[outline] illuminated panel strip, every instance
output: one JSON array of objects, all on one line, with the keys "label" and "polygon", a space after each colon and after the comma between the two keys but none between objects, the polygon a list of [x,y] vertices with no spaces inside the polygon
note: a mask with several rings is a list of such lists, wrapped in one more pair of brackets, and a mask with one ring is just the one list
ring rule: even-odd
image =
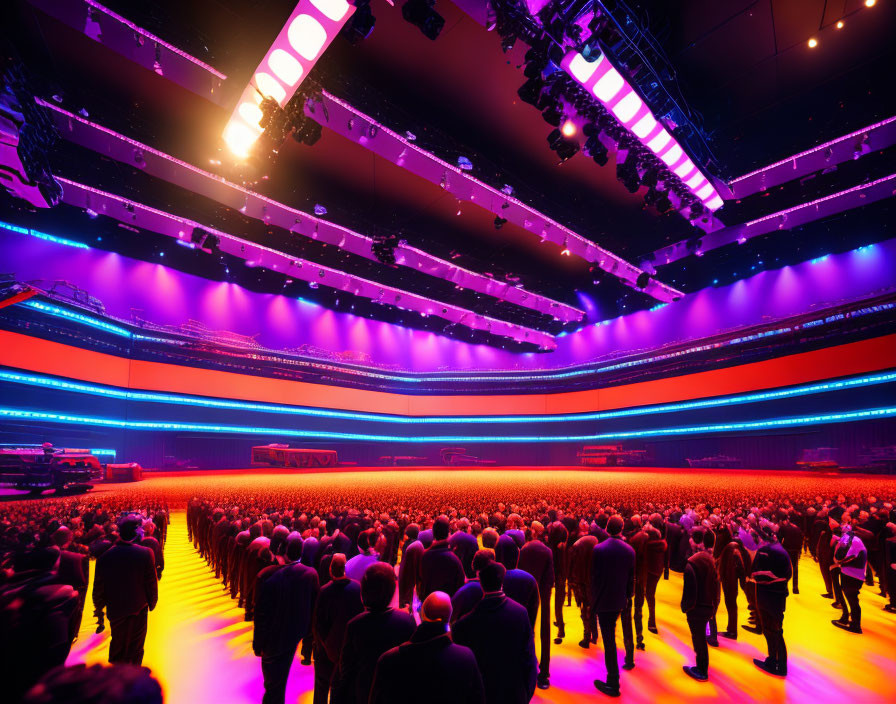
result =
[{"label": "illuminated panel strip", "polygon": [[70,240],[38,231],[33,229],[20,227],[12,224],[0,221],[0,228],[10,231],[31,236],[58,244],[81,249],[90,249],[89,245],[79,242]]},{"label": "illuminated panel strip", "polygon": [[204,407],[210,408],[389,423],[408,425],[425,424],[453,424],[573,422],[603,420],[723,407],[827,393],[888,383],[896,381],[896,372],[877,374],[754,393],[601,412],[570,414],[503,416],[427,416],[411,417],[370,413],[340,411],[264,403],[252,403],[234,400],[166,393],[146,392],[65,380],[44,376],[0,370],[0,381],[122,400]]},{"label": "illuminated panel strip", "polygon": [[[573,369],[568,371],[536,373],[526,372],[513,373],[509,370],[502,374],[498,371],[493,375],[475,375],[409,376],[390,374],[366,368],[307,361],[308,366],[331,371],[405,383],[446,382],[499,382],[542,381],[600,374],[677,358],[722,347],[742,344],[804,328],[816,327],[842,319],[843,313],[807,321],[801,325],[787,326],[745,335],[724,341],[693,346],[680,350],[588,369]],[[47,315],[59,317],[100,329],[109,324],[92,317],[72,312],[65,309],[34,301],[22,304],[38,310]],[[853,318],[895,309],[895,303],[883,303],[876,305],[862,307],[849,312],[849,316]],[[138,335],[117,327],[125,336],[171,344],[171,339]],[[279,351],[260,348],[255,352],[266,353],[284,358],[292,356]],[[853,252],[870,252],[875,245],[868,245]]]},{"label": "illuminated panel strip", "polygon": [[697,196],[709,210],[714,211],[725,204],[708,178],[694,163],[679,144],[655,117],[650,109],[633,88],[613,65],[604,53],[595,61],[589,62],[577,51],[570,51],[562,60],[561,67],[577,82],[585,88],[605,107],[612,113],[620,124],[633,134],[669,168],[691,192]]},{"label": "illuminated panel strip", "polygon": [[831,167],[854,158],[858,154],[887,148],[896,143],[896,115],[821,144],[733,179],[728,183],[734,196],[740,198],[804,176],[819,170]]},{"label": "illuminated panel strip", "polygon": [[[41,448],[43,445],[31,443],[0,443],[0,448]],[[86,451],[95,456],[110,456],[114,459],[117,453],[115,449],[104,449],[100,448],[98,449],[89,449]],[[69,451],[67,447],[65,451]]]},{"label": "illuminated panel strip", "polygon": [[[147,173],[214,200],[247,216],[285,229],[293,233],[317,240],[373,261],[378,261],[372,250],[373,240],[350,229],[324,220],[271,199],[95,123],[38,98],[36,102],[52,111],[56,128],[69,140],[131,166],[137,164]],[[399,247],[396,252],[406,266],[463,287],[553,316],[565,322],[581,320],[585,313],[579,309],[527,291],[528,299],[524,299],[516,288],[512,297],[508,295],[509,285],[467,270],[413,247]]]},{"label": "illuminated panel strip", "polygon": [[683,240],[653,252],[651,260],[658,266],[672,263],[692,254],[699,256],[704,253],[735,242],[742,244],[751,238],[778,230],[786,230],[890,197],[895,194],[896,173],[871,181],[776,212],[739,225],[728,227],[702,236],[696,250],[688,248],[688,240]]},{"label": "illuminated panel strip", "polygon": [[356,9],[345,0],[300,0],[256,70],[249,84],[244,90],[223,133],[224,140],[234,155],[241,159],[246,158],[263,130],[258,124],[263,115],[259,106],[265,96],[273,98],[281,107],[285,107],[309,72]]},{"label": "illuminated panel strip", "polygon": [[380,303],[415,311],[425,316],[433,315],[473,329],[484,330],[493,334],[535,344],[547,349],[557,347],[553,335],[479,314],[467,309],[384,284],[379,283],[269,248],[224,232],[92,187],[59,177],[59,181],[65,185],[64,200],[71,205],[90,209],[120,221],[158,232],[181,242],[189,243],[193,228],[200,228],[219,238],[219,249],[223,252],[244,260],[251,266],[269,269],[289,277],[317,283]]},{"label": "illuminated panel strip", "polygon": [[716,433],[746,432],[896,417],[896,407],[887,407],[776,419],[766,419],[733,423],[690,426],[581,435],[553,436],[530,435],[524,436],[424,436],[412,435],[402,436],[303,430],[298,429],[188,423],[173,421],[143,421],[72,415],[47,411],[35,411],[13,408],[0,408],[0,418],[28,421],[40,421],[131,430],[190,432],[243,435],[254,435],[307,438],[321,440],[348,440],[409,443],[519,443],[574,442],[636,438],[697,435]]},{"label": "illuminated panel strip", "polygon": [[[436,183],[445,175],[445,187],[458,199],[473,202],[549,241],[568,248],[571,254],[582,257],[621,279],[634,283],[643,271],[516,199],[503,194],[417,146],[336,97],[323,91],[324,118],[306,108],[306,113],[315,120],[415,174]],[[399,251],[405,252],[405,264],[438,276],[438,269],[451,269],[456,284],[558,317],[563,321],[582,320],[584,312],[576,308],[466,270],[410,247],[400,246]],[[175,55],[164,60],[163,76],[221,105],[221,91],[197,86],[180,69],[176,58],[183,57],[197,65],[206,66],[199,60],[172,46]],[[79,31],[85,31],[84,18],[69,11],[72,6],[45,0],[29,0],[35,5]],[[148,69],[155,69],[155,61],[148,55],[134,56],[130,44],[123,46],[109,37],[111,33],[104,24],[101,35],[93,38]],[[668,302],[683,295],[680,291],[652,279],[644,292],[659,300]],[[108,10],[104,10],[113,18],[148,38],[153,36]],[[207,67],[212,74],[224,78],[216,70]],[[351,116],[354,127],[350,127],[346,112]]]},{"label": "illuminated panel strip", "polygon": [[[322,98],[323,109],[306,103],[306,115],[328,128],[401,167],[433,183],[438,184],[458,200],[474,203],[540,237],[569,250],[570,254],[581,257],[620,279],[633,284],[643,270],[545,215],[516,198],[486,184],[470,175],[456,165],[446,162],[337,97],[324,91]],[[652,278],[644,292],[658,300],[668,302],[683,296],[682,292]],[[519,299],[529,294],[521,289],[509,289],[506,300],[524,305]]]}]

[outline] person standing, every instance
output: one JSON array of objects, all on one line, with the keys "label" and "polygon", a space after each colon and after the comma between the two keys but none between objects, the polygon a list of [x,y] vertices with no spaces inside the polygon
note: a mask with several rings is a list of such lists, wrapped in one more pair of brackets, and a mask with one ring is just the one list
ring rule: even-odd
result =
[{"label": "person standing", "polygon": [[97,559],[93,591],[94,607],[98,620],[102,620],[104,610],[111,624],[110,663],[142,664],[147,627],[148,612],[155,608],[158,598],[158,586],[154,554],[152,550],[137,544],[142,521],[138,516],[127,516],[119,526],[119,540]]},{"label": "person standing", "polygon": [[841,558],[836,558],[832,568],[839,568],[842,597],[842,614],[840,618],[832,621],[833,625],[853,633],[861,634],[861,609],[859,603],[859,593],[865,578],[868,558],[867,550],[862,540],[855,535],[849,514],[842,515],[841,537],[838,542],[837,555],[844,554]]},{"label": "person standing", "polygon": [[799,594],[799,560],[802,549],[803,541],[803,533],[797,524],[793,522],[787,513],[780,523],[780,541],[782,546],[791,558],[793,574],[792,582],[793,594]]},{"label": "person standing", "polygon": [[[556,520],[556,514],[552,510],[549,514],[553,513],[554,518],[548,527],[548,545],[551,550],[555,577],[554,624],[558,630],[554,643],[559,645],[565,636],[565,623],[563,617],[563,605],[566,598],[567,584],[567,564],[568,560],[567,549],[569,534],[567,529],[561,520]],[[547,618],[544,610],[542,610],[542,618]]]},{"label": "person standing", "polygon": [[282,566],[276,563],[262,570],[258,576],[255,598],[255,612],[253,642],[253,652],[260,658],[265,690],[262,704],[283,704],[288,676],[299,642],[310,632],[313,610],[319,589],[319,579],[315,570],[300,563],[301,539],[288,542],[285,554],[286,565]]},{"label": "person standing", "polygon": [[540,659],[537,686],[541,689],[548,689],[550,685],[550,649],[551,645],[550,616],[551,595],[555,581],[552,550],[542,540],[544,526],[538,521],[532,521],[530,539],[520,551],[519,568],[533,576],[537,582],[539,596],[541,617],[540,624]]},{"label": "person standing", "polygon": [[507,569],[499,561],[487,563],[478,573],[483,591],[483,598],[470,613],[458,620],[453,627],[453,637],[456,644],[468,646],[474,653],[483,681],[486,701],[505,704],[527,704],[535,693],[537,666],[534,643],[534,636],[526,609],[505,595],[502,588]]},{"label": "person standing", "polygon": [[[622,539],[623,519],[614,515],[608,520],[606,529],[610,538],[594,547],[592,553],[589,599],[592,611],[597,617],[605,654],[606,681],[595,680],[594,685],[600,692],[613,697],[620,697],[619,676],[615,635],[617,620],[634,594],[635,551]],[[625,670],[634,668],[634,647],[631,621],[623,618],[623,635],[625,646]]]},{"label": "person standing", "polygon": [[359,583],[345,576],[345,555],[341,553],[333,554],[329,564],[329,573],[331,580],[321,588],[316,602],[312,628],[314,636],[313,654],[314,670],[314,685],[313,704],[327,704],[332,680],[336,665],[340,659],[347,622],[363,611]]},{"label": "person standing", "polygon": [[681,603],[681,609],[686,615],[696,657],[696,665],[683,667],[684,672],[697,681],[706,681],[708,677],[709,658],[706,631],[710,620],[718,606],[719,580],[714,561],[705,544],[705,530],[699,527],[692,530],[690,537],[691,547],[694,553],[688,560],[683,575],[683,589]]},{"label": "person standing", "polygon": [[507,571],[503,581],[503,590],[507,597],[515,601],[526,608],[533,631],[537,617],[540,600],[538,584],[531,574],[519,568],[520,550],[515,539],[506,533],[500,536],[495,551],[497,561],[504,565]]},{"label": "person standing", "polygon": [[462,517],[457,522],[457,530],[453,533],[449,539],[449,546],[453,552],[457,555],[461,562],[467,579],[475,578],[475,572],[472,566],[473,555],[478,551],[478,542],[475,536],[470,532],[471,528],[469,519]]},{"label": "person standing", "polygon": [[369,565],[361,579],[361,596],[365,611],[351,619],[346,626],[344,642],[332,684],[330,704],[367,704],[377,661],[384,652],[405,642],[413,635],[416,625],[414,619],[407,612],[390,608],[397,584],[394,568],[385,561]]},{"label": "person standing", "polygon": [[738,540],[732,537],[730,528],[723,524],[719,529],[717,533],[716,551],[718,555],[716,559],[717,571],[719,575],[723,597],[728,615],[726,630],[718,634],[732,640],[737,640],[738,610],[737,602],[739,585],[744,585],[747,572],[741,547]]},{"label": "person standing", "polygon": [[424,552],[420,561],[420,581],[418,585],[418,598],[422,601],[431,593],[435,591],[442,591],[452,597],[465,581],[465,573],[460,559],[451,551],[448,540],[449,524],[447,517],[441,516],[434,522],[432,530],[433,542]]},{"label": "person standing", "polygon": [[767,642],[768,657],[765,661],[754,658],[754,664],[767,673],[783,677],[787,675],[787,654],[783,631],[783,621],[788,593],[787,584],[791,577],[792,571],[789,555],[778,542],[776,536],[776,526],[764,522],[756,529],[761,543],[752,562],[751,580],[756,584],[756,599],[760,625]]},{"label": "person standing", "polygon": [[450,595],[438,591],[430,594],[424,601],[421,608],[421,623],[408,641],[387,651],[377,661],[368,704],[392,704],[408,700],[411,692],[414,700],[431,704],[486,704],[482,679],[475,656],[469,648],[453,643],[447,627],[451,616]]}]

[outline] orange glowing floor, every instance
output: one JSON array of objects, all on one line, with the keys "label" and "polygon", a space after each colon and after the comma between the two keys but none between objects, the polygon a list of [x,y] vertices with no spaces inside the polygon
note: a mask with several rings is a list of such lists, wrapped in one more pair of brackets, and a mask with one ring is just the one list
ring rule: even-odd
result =
[{"label": "orange glowing floor", "polygon": [[[819,594],[824,590],[816,563],[804,558],[801,562],[801,594],[789,597],[785,621],[790,673],[786,681],[770,677],[753,668],[752,657],[764,656],[764,638],[741,631],[738,642],[722,641],[722,647],[710,650],[710,682],[700,684],[686,677],[680,666],[693,663],[688,628],[678,606],[681,590],[680,575],[660,583],[657,598],[659,636],[645,632],[647,652],[636,652],[636,670],[621,673],[622,701],[637,702],[717,701],[760,702],[848,701],[865,703],[891,701],[896,667],[896,616],[882,611],[884,599],[866,585],[861,592],[864,636],[852,635],[832,627],[829,620],[837,614]],[[251,651],[251,626],[187,540],[184,511],[174,510],[166,550],[166,566],[157,609],[150,614],[145,663],[163,683],[168,702],[198,704],[257,704],[262,698],[261,666]],[[443,472],[395,473],[286,476],[282,473],[217,473],[184,477],[154,477],[136,486],[98,488],[97,494],[114,491],[161,494],[178,500],[203,490],[218,491],[223,483],[238,491],[284,484],[321,491],[330,486],[335,493],[355,493],[370,481],[382,485],[429,484],[435,491],[445,484]],[[605,675],[601,648],[582,649],[577,645],[583,631],[575,608],[566,608],[567,638],[561,646],[552,646],[551,690],[537,692],[532,701],[565,703],[604,700],[593,688],[592,680]],[[596,492],[648,482],[654,491],[694,480],[692,473],[611,473],[551,472],[549,485],[584,484]],[[108,631],[95,636],[88,608],[79,638],[72,648],[69,663],[106,661],[108,651]],[[857,478],[826,478],[764,473],[739,473],[740,480],[773,483],[785,478],[807,486],[823,481],[836,482],[836,491],[848,491]],[[289,679],[287,702],[311,703],[312,668],[301,666],[296,659]],[[454,488],[471,485],[507,488],[510,477],[501,472],[452,472]],[[513,487],[520,492],[545,482],[537,473],[513,473]],[[875,477],[867,481],[882,495],[892,496],[896,480]],[[745,600],[740,596],[742,619],[746,616]],[[719,624],[724,627],[726,617],[722,611]]]}]

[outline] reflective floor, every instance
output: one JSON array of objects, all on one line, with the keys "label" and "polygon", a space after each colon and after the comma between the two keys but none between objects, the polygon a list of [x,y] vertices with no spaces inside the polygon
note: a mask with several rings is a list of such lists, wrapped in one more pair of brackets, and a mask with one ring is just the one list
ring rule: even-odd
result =
[{"label": "reflective floor", "polygon": [[[829,622],[837,613],[820,594],[824,589],[817,565],[805,556],[800,564],[800,594],[789,597],[784,624],[789,656],[790,675],[785,680],[769,677],[752,666],[752,657],[765,657],[765,639],[741,630],[737,643],[722,639],[720,648],[710,650],[710,681],[700,684],[685,676],[680,666],[694,663],[689,632],[680,610],[681,578],[673,572],[670,581],[660,581],[657,598],[659,636],[645,632],[646,652],[636,652],[636,669],[621,674],[622,701],[639,702],[713,701],[766,702],[846,701],[864,703],[892,701],[896,668],[896,615],[881,611],[885,602],[876,588],[862,587],[863,636],[836,630]],[[168,703],[235,704],[260,702],[263,690],[259,661],[251,652],[252,627],[188,541],[184,511],[174,509],[165,553],[166,565],[157,609],[150,614],[145,663],[163,683]],[[432,470],[409,475],[405,472],[352,473],[305,475],[245,472],[150,478],[139,484],[120,488],[98,487],[97,494],[122,491],[176,497],[220,489],[222,484],[231,485],[235,492],[277,484],[340,493],[348,488],[353,495],[373,480],[379,488],[392,483],[434,487],[444,486],[444,471]],[[533,702],[601,701],[606,698],[594,689],[592,681],[605,675],[602,650],[598,645],[585,650],[577,646],[583,632],[576,608],[566,609],[567,637],[561,646],[552,645],[551,690],[536,692]],[[645,481],[655,492],[693,482],[693,472],[584,473],[571,471],[550,473],[550,492],[567,483],[617,493]],[[809,477],[776,473],[703,474],[704,483],[712,478],[730,486],[730,475],[737,474],[739,480],[777,484],[782,480],[807,490],[820,481],[836,483],[837,491],[849,492],[860,479]],[[108,653],[108,630],[96,636],[88,605],[80,635],[73,647],[68,663],[105,661]],[[453,491],[465,486],[476,493],[501,486],[504,493],[511,477],[504,471],[451,472]],[[311,703],[313,672],[295,660],[287,689],[287,702]],[[544,473],[513,471],[513,485],[518,492],[545,485]],[[896,479],[873,478],[867,488],[892,497]],[[740,594],[741,618],[746,618],[745,598]],[[724,629],[726,616],[723,607],[718,620]],[[621,657],[621,631],[618,638]]]}]

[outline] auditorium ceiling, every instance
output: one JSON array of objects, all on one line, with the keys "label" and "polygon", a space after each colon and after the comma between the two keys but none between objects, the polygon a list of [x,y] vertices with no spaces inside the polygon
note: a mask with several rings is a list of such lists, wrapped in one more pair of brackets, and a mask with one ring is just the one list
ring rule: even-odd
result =
[{"label": "auditorium ceiling", "polygon": [[[541,239],[512,221],[496,228],[494,215],[327,128],[312,147],[287,139],[275,160],[250,175],[229,171],[220,136],[231,114],[228,110],[133,62],[23,0],[10,9],[23,32],[14,44],[44,97],[113,130],[231,179],[251,178],[256,192],[308,213],[323,205],[326,219],[370,236],[396,234],[410,245],[472,271],[521,284],[527,290],[588,312],[588,319],[566,323],[417,272],[372,261],[307,238],[289,238],[257,219],[61,139],[52,156],[53,172],[261,243],[289,246],[291,252],[326,265],[552,334],[658,304],[658,300],[580,257],[562,255],[563,245]],[[526,44],[520,39],[505,53],[498,33],[482,25],[487,6],[477,0],[436,0],[435,9],[446,21],[438,37],[432,41],[384,0],[371,0],[375,26],[370,36],[353,45],[340,35],[320,58],[311,76],[321,87],[452,164],[463,155],[473,164],[469,174],[498,189],[507,184],[521,201],[638,267],[665,246],[704,234],[674,209],[661,214],[619,183],[613,157],[601,167],[581,152],[561,164],[546,140],[553,127],[516,93],[524,81]],[[686,151],[706,153],[707,172],[719,183],[896,114],[891,72],[896,62],[896,2],[881,0],[866,8],[864,0],[686,0],[630,2],[631,13],[674,74],[675,98],[689,111],[702,145],[681,139]],[[222,72],[239,94],[296,4],[288,0],[219,0],[130,2],[107,0],[106,7]],[[684,293],[893,237],[891,197],[766,234],[656,268],[656,279]],[[896,162],[890,146],[771,190],[728,201],[716,214],[718,227],[733,226],[890,175]],[[148,232],[139,238],[105,218],[88,220],[82,209],[59,205],[50,216],[60,231],[105,233],[104,246],[136,258],[155,259],[164,251],[167,265],[218,279],[231,270]],[[233,273],[240,284],[313,300],[408,325],[442,331],[446,321],[416,316],[398,308],[364,306],[350,297],[258,270]],[[492,344],[513,344],[454,325],[445,334]],[[18,207],[3,199],[3,214]]]}]

